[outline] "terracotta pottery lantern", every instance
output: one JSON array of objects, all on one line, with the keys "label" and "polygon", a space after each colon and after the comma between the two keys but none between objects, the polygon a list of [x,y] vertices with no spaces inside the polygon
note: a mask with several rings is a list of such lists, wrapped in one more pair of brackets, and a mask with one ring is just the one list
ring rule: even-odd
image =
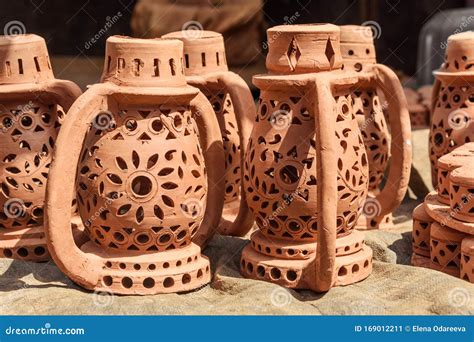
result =
[{"label": "terracotta pottery lantern", "polygon": [[465,32],[449,36],[445,56],[445,60],[440,69],[434,72],[436,79],[433,88],[429,145],[429,151],[431,166],[433,187],[437,186],[438,167],[437,163],[439,158],[468,142],[474,141],[474,43],[474,32]]},{"label": "terracotta pottery lantern", "polygon": [[[354,102],[353,109],[356,115],[365,145],[369,164],[369,195],[357,224],[358,229],[388,228],[393,226],[392,213],[397,203],[393,201],[393,205],[384,216],[380,215],[380,189],[384,174],[389,164],[391,145],[391,135],[398,135],[402,131],[410,131],[410,120],[402,120],[400,125],[394,124],[389,132],[384,114],[396,108],[391,108],[379,97],[378,92],[382,92],[383,98],[394,97],[400,104],[406,102],[404,94],[391,94],[389,88],[380,88],[374,77],[371,84],[362,84],[356,88],[351,96]],[[346,25],[348,26],[340,26],[341,34],[341,48],[344,70],[369,73],[378,72],[373,67],[376,63],[375,49],[372,29],[368,26]],[[390,168],[401,168],[407,180],[411,164],[411,145],[405,144],[396,147],[404,150],[405,157],[400,164],[391,163]],[[408,186],[408,181],[401,184],[400,193],[406,194]]]},{"label": "terracotta pottery lantern", "polygon": [[[354,229],[368,191],[369,163],[362,135],[358,124],[352,95],[355,90],[375,83],[396,96],[388,98],[390,120],[394,126],[404,127],[401,122],[408,119],[407,105],[398,101],[403,91],[395,74],[385,66],[374,64],[370,73],[342,70],[342,58],[340,50],[340,29],[330,24],[288,25],[274,27],[267,31],[269,50],[266,63],[269,74],[255,76],[253,82],[261,91],[257,115],[246,153],[244,179],[248,204],[256,219],[259,230],[252,235],[250,244],[244,248],[241,259],[241,272],[246,277],[273,282],[287,287],[325,291],[336,285],[346,285],[366,278],[372,271],[372,250],[364,244],[364,234]],[[386,215],[394,203],[402,200],[407,175],[394,167],[382,194],[380,215]],[[398,165],[408,158],[406,149],[392,149],[392,163]],[[393,137],[395,146],[403,146],[409,139],[410,131],[400,130],[401,134]]]},{"label": "terracotta pottery lantern", "polygon": [[[209,259],[202,256],[200,246],[219,224],[224,198],[224,156],[219,126],[210,104],[202,93],[186,84],[182,57],[183,45],[181,41],[168,39],[134,39],[126,37],[113,36],[107,40],[105,64],[101,83],[91,86],[72,106],[59,135],[47,189],[48,247],[58,267],[74,281],[87,289],[93,289],[122,294],[152,294],[185,291],[198,288],[210,281]],[[90,240],[79,249],[75,244],[70,233],[70,201],[74,194]]]},{"label": "terracotta pottery lantern", "polygon": [[244,80],[234,73],[228,70],[223,37],[220,33],[209,31],[177,31],[162,37],[180,39],[184,44],[184,67],[187,83],[199,88],[211,103],[220,127],[224,146],[226,175],[225,180],[225,201],[222,220],[219,229],[220,234],[241,236],[245,235],[253,226],[253,218],[246,204],[242,179],[244,150],[252,129],[255,116],[255,105],[250,90]]},{"label": "terracotta pottery lantern", "polygon": [[52,155],[59,129],[64,119],[64,114],[81,92],[73,82],[55,79],[51,67],[44,38],[30,34],[16,36],[0,36],[0,188],[0,255],[4,257],[34,261],[44,261],[49,259],[43,225],[45,192]]},{"label": "terracotta pottery lantern", "polygon": [[472,171],[474,167],[474,143],[467,143],[440,158],[437,163],[438,174],[437,181],[437,190],[427,195],[424,202],[415,209],[413,216],[413,244],[412,265],[427,267],[470,281],[474,283],[474,256],[473,252],[474,244],[474,175]]}]

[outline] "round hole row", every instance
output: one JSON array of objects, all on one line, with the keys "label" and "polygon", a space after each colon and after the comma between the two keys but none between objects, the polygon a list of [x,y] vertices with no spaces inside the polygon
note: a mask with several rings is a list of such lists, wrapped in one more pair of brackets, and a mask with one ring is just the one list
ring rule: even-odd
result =
[{"label": "round hole row", "polygon": [[293,257],[299,254],[306,256],[309,254],[309,251],[305,249],[303,250],[293,249],[291,248],[287,249],[277,248],[274,250],[268,246],[264,247],[260,244],[256,244],[255,241],[252,241],[252,246],[257,250],[260,252],[265,252],[266,254],[277,255],[285,255],[288,257]]},{"label": "round hole row", "polygon": [[[272,280],[279,280],[283,278],[288,281],[292,282],[296,280],[298,276],[297,272],[293,270],[287,270],[282,272],[279,268],[273,267],[269,269],[261,265],[256,268],[256,275],[259,277],[264,279],[267,274]],[[248,272],[246,273],[252,274],[255,269],[253,264],[242,259],[242,268]],[[284,273],[284,276],[281,274]]]},{"label": "round hole row", "polygon": [[[16,253],[19,257],[24,258],[28,257],[31,253],[28,248],[23,247],[16,249]],[[32,253],[36,256],[44,256],[47,252],[46,248],[42,246],[38,246],[33,249]],[[8,248],[3,250],[3,255],[7,258],[12,258],[15,253],[15,250],[9,249]]]},{"label": "round hole row", "polygon": [[[129,264],[121,262],[122,263],[115,263],[118,267],[118,268],[123,270],[128,269],[132,269],[138,271],[142,269],[142,267],[145,268],[150,271],[153,271],[157,269],[157,264],[148,264],[148,266],[141,264],[136,263],[134,264]],[[199,256],[195,256],[193,257],[189,257],[184,261],[180,260],[176,261],[175,265],[173,266],[179,267],[186,263],[190,263],[194,261],[197,261],[198,257]],[[114,264],[114,263],[108,261],[105,263],[105,267],[109,269],[113,268]],[[165,262],[160,266],[165,269],[166,269],[172,266],[170,262]]]},{"label": "round hole row", "polygon": [[[338,276],[341,277],[347,276],[348,274],[349,267],[347,266],[341,266],[338,271]],[[354,264],[350,268],[351,274],[355,274],[359,272],[360,271],[360,267],[358,263]],[[363,266],[363,268],[365,268],[369,267],[370,263],[369,260],[365,260]]]},{"label": "round hole row", "polygon": [[[155,287],[157,283],[154,278],[148,277],[142,280],[142,286],[148,289]],[[120,281],[121,287],[128,289],[132,288],[135,282],[129,277],[123,277]],[[175,279],[172,277],[165,277],[161,285],[165,288],[172,288],[175,284]],[[192,278],[191,274],[186,273],[181,276],[181,282],[183,285],[191,283]],[[102,279],[103,285],[109,287],[113,285],[113,280],[112,276],[104,276]],[[204,271],[200,269],[197,271],[196,278],[199,279],[203,277],[204,273],[209,273],[209,269],[208,265]]]}]

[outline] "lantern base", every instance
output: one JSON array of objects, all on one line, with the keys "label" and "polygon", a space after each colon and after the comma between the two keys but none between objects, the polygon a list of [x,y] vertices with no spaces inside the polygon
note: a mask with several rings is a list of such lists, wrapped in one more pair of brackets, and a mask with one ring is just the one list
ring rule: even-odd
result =
[{"label": "lantern base", "polygon": [[93,290],[117,294],[132,295],[146,295],[181,292],[194,290],[203,286],[210,282],[210,266],[208,258],[201,255],[201,249],[194,242],[183,248],[159,252],[146,253],[105,249],[91,242],[82,245],[81,251],[92,254],[103,259],[104,265],[100,273],[99,281]]},{"label": "lantern base", "polygon": [[[0,258],[9,258],[26,261],[39,262],[44,262],[51,259],[47,246],[44,229],[43,226],[37,226],[33,227],[12,229],[3,229],[0,233]],[[79,247],[89,240],[84,231],[84,228],[81,221],[74,218],[72,225],[74,240]]]},{"label": "lantern base", "polygon": [[360,215],[355,227],[356,229],[361,230],[366,230],[379,229],[386,230],[394,228],[393,217],[392,213],[388,213],[390,214],[385,215],[380,223],[376,224],[378,223],[372,218],[369,218],[363,215]]},{"label": "lantern base", "polygon": [[[275,283],[282,286],[295,289],[311,289],[315,273],[314,268],[317,244],[313,242],[299,242],[274,239],[269,240],[259,230],[251,236],[251,243],[244,248],[241,259],[241,272],[244,277]],[[363,243],[363,234],[355,231],[348,235],[336,239],[336,274],[335,285],[348,285],[365,279],[372,271],[372,250]]]}]

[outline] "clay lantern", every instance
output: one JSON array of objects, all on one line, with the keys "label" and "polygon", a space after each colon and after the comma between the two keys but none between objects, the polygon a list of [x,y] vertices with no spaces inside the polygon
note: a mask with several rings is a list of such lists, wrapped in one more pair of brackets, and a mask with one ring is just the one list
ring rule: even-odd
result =
[{"label": "clay lantern", "polygon": [[220,234],[241,236],[245,235],[253,226],[253,219],[246,203],[242,179],[244,150],[250,134],[255,116],[255,105],[250,90],[244,80],[234,73],[228,70],[223,37],[220,33],[209,31],[177,31],[162,37],[180,39],[184,44],[184,70],[188,84],[199,88],[211,103],[216,117],[219,123],[224,146],[226,175],[225,180],[225,201],[222,220],[219,229]]},{"label": "clay lantern", "polygon": [[412,265],[428,267],[474,283],[473,271],[474,267],[474,243],[474,176],[472,172],[474,165],[474,143],[467,143],[440,158],[437,162],[437,189],[426,196],[425,201],[416,208],[413,217],[413,244]]},{"label": "clay lantern", "polygon": [[433,88],[429,145],[429,151],[431,166],[433,187],[437,186],[438,167],[437,163],[439,158],[468,142],[474,141],[474,43],[474,32],[465,32],[449,36],[445,56],[445,60],[440,69],[434,72],[436,79]]},{"label": "clay lantern", "polygon": [[[388,228],[393,226],[392,213],[396,206],[394,201],[385,215],[381,215],[380,210],[381,192],[380,188],[384,175],[389,165],[390,151],[394,149],[403,149],[404,158],[401,164],[390,163],[390,169],[395,168],[402,169],[406,182],[401,183],[400,194],[405,194],[408,187],[408,175],[411,164],[411,144],[405,144],[398,146],[391,146],[391,137],[410,130],[410,120],[401,120],[401,126],[396,121],[391,126],[389,131],[385,117],[384,112],[389,116],[388,112],[398,108],[390,108],[385,100],[381,100],[378,93],[381,93],[383,99],[396,96],[394,100],[405,106],[406,100],[404,94],[390,94],[390,88],[380,88],[375,76],[370,83],[363,83],[355,89],[351,97],[354,102],[353,109],[358,121],[367,153],[369,165],[369,192],[367,200],[357,224],[358,229]],[[376,73],[378,69],[372,67],[376,62],[375,48],[372,29],[368,26],[346,25],[348,26],[340,26],[341,34],[341,50],[343,61],[343,69],[366,73]]]},{"label": "clay lantern", "polygon": [[52,155],[59,129],[64,119],[65,113],[81,92],[73,82],[55,79],[51,67],[44,39],[36,35],[29,34],[14,36],[0,36],[0,216],[0,256],[5,257],[33,261],[45,261],[50,258],[46,246],[45,233],[43,224],[45,192]]},{"label": "clay lantern", "polygon": [[[408,119],[407,107],[398,101],[403,91],[395,74],[385,66],[373,65],[370,73],[342,70],[343,61],[340,50],[340,29],[330,24],[311,25],[288,25],[273,27],[267,31],[269,50],[266,61],[268,74],[254,76],[253,82],[261,91],[257,113],[246,153],[244,182],[248,204],[255,217],[259,230],[252,235],[250,243],[243,250],[241,260],[241,272],[246,277],[272,282],[289,288],[310,289],[320,292],[329,290],[332,286],[350,284],[366,278],[372,271],[372,250],[364,244],[364,234],[354,229],[368,192],[369,162],[362,134],[359,128],[352,95],[355,90],[374,83],[396,96],[386,99],[393,109],[389,113],[394,126],[404,127],[401,122]],[[406,176],[399,167],[390,172],[389,181],[382,191],[380,215],[384,215],[403,198]],[[392,150],[392,163],[399,165],[408,155],[405,149]],[[393,145],[402,146],[409,140],[409,131],[401,130],[401,134],[393,137]]]},{"label": "clay lantern", "polygon": [[[101,83],[91,86],[72,106],[59,134],[47,190],[48,247],[58,267],[75,282],[85,288],[121,294],[153,294],[185,291],[195,289],[209,282],[210,278],[209,260],[201,254],[200,246],[218,226],[222,211],[224,195],[224,153],[219,127],[211,106],[203,94],[186,83],[182,57],[183,45],[181,41],[168,39],[134,39],[126,37],[114,36],[107,40],[105,61]],[[74,243],[69,229],[71,217],[69,204],[73,196],[77,197],[78,209],[90,240],[79,249]]]}]

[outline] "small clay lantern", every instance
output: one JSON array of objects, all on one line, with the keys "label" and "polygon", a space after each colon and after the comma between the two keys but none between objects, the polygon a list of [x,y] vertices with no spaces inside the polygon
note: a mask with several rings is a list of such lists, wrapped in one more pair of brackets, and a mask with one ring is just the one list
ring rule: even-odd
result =
[{"label": "small clay lantern", "polygon": [[[153,294],[194,290],[210,281],[209,260],[202,255],[199,246],[219,224],[224,200],[224,153],[219,127],[210,104],[202,93],[186,84],[182,57],[183,45],[181,41],[168,39],[134,39],[126,37],[113,36],[107,40],[105,63],[101,83],[92,86],[72,105],[59,135],[47,189],[48,247],[58,267],[75,282],[85,288],[121,294]],[[76,195],[79,212],[91,241],[79,248],[75,245],[69,229],[71,217],[69,202]]]},{"label": "small clay lantern", "polygon": [[[286,25],[274,27],[267,31],[269,47],[266,63],[269,74],[254,76],[253,82],[261,91],[257,115],[246,153],[244,182],[248,204],[254,215],[259,229],[251,236],[251,243],[244,248],[241,259],[241,272],[246,277],[272,282],[289,288],[310,289],[320,292],[329,290],[332,286],[350,284],[366,278],[372,271],[372,250],[364,244],[364,234],[354,229],[368,192],[369,162],[352,99],[354,91],[375,83],[395,96],[388,98],[390,120],[395,127],[404,127],[401,122],[408,119],[407,106],[397,100],[402,98],[403,91],[395,74],[385,66],[373,65],[370,73],[342,70],[342,59],[340,49],[340,29],[330,24],[311,25]],[[403,198],[406,175],[401,167],[391,169],[388,183],[382,191],[381,212],[382,217]],[[392,149],[392,164],[402,165],[409,156],[406,149]],[[402,129],[399,135],[394,136],[393,146],[402,146],[408,142],[411,132]]]},{"label": "small clay lantern", "polygon": [[[398,96],[395,100],[405,105],[406,101],[404,94],[392,94],[387,92],[391,89],[379,87],[374,77],[373,82],[369,84],[363,84],[355,90],[351,97],[354,102],[353,109],[356,115],[365,145],[369,164],[369,191],[368,198],[357,223],[357,229],[393,228],[392,212],[396,209],[398,203],[394,202],[392,206],[384,216],[380,215],[380,189],[384,174],[389,164],[391,145],[391,135],[398,135],[402,131],[410,131],[410,120],[402,120],[400,126],[397,122],[392,125],[390,134],[384,114],[392,110],[379,96],[378,92],[382,92],[383,98]],[[343,69],[359,72],[373,73],[378,71],[372,67],[376,62],[376,56],[372,29],[368,26],[346,25],[348,26],[340,26],[341,34],[341,50],[343,61]],[[411,145],[406,144],[397,147],[404,149],[403,154],[408,157],[402,160],[402,164],[391,164],[391,168],[401,168],[405,170],[404,174],[408,175],[411,163]],[[408,177],[406,177],[399,190],[403,195],[408,190]]]},{"label": "small clay lantern", "polygon": [[474,165],[474,143],[467,143],[440,158],[437,163],[438,178],[437,176],[438,189],[427,195],[424,203],[417,207],[413,215],[413,246],[412,265],[428,267],[473,282],[472,271],[474,267],[473,251],[474,223],[474,176],[472,172]]},{"label": "small clay lantern", "polygon": [[474,67],[474,33],[470,31],[449,36],[445,56],[445,60],[440,69],[434,72],[436,80],[433,87],[429,149],[433,186],[436,187],[437,181],[438,167],[437,163],[439,158],[468,142],[474,141]]},{"label": "small clay lantern", "polygon": [[177,31],[162,37],[180,39],[184,44],[184,70],[188,84],[199,88],[211,103],[220,127],[224,147],[226,176],[225,181],[225,201],[221,223],[219,227],[219,233],[226,235],[244,236],[252,227],[254,222],[245,200],[245,191],[242,180],[243,168],[243,157],[255,116],[255,105],[250,90],[244,80],[234,73],[229,71],[227,66],[225,49],[223,37],[220,33],[209,31],[200,31],[196,34],[191,34],[187,31]]},{"label": "small clay lantern", "polygon": [[44,39],[36,35],[29,34],[16,36],[0,36],[0,192],[0,256],[5,257],[33,261],[45,261],[49,259],[43,225],[45,192],[51,160],[58,132],[64,119],[64,113],[82,92],[73,82],[55,79],[51,67]]}]

